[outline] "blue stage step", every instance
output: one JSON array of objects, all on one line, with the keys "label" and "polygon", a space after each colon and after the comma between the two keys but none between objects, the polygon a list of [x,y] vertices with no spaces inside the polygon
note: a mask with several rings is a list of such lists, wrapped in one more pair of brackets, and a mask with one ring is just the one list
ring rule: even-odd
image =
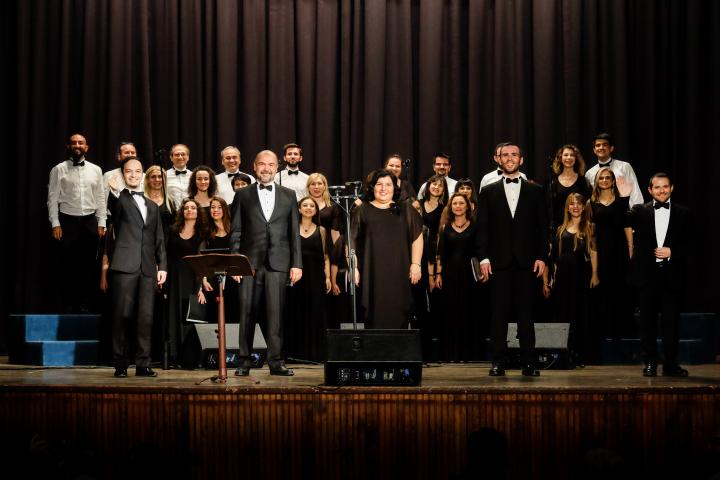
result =
[{"label": "blue stage step", "polygon": [[13,364],[52,366],[92,365],[97,364],[98,354],[98,334],[100,315],[29,315],[10,315],[8,326],[8,344],[9,362]]}]

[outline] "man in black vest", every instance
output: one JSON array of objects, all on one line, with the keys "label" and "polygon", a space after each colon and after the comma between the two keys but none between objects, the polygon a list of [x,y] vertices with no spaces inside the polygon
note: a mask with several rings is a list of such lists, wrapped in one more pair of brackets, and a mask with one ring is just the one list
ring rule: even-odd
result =
[{"label": "man in black vest", "polygon": [[528,182],[522,178],[519,169],[523,162],[522,152],[517,144],[509,143],[500,148],[500,167],[503,172],[502,180],[487,186],[480,193],[477,210],[478,220],[477,256],[481,259],[482,282],[490,281],[492,298],[491,313],[491,358],[493,363],[490,372],[491,376],[505,376],[504,364],[506,360],[508,319],[513,318],[517,322],[523,376],[538,376],[539,372],[533,358],[535,341],[532,306],[537,280],[543,273],[548,250],[547,233],[547,218],[542,187]]},{"label": "man in black vest", "polygon": [[151,337],[155,287],[165,282],[167,269],[162,225],[158,205],[144,197],[143,193],[136,191],[143,178],[142,163],[135,157],[129,157],[122,165],[123,178],[128,188],[121,191],[116,201],[112,202],[113,238],[109,239],[108,253],[110,260],[110,282],[113,323],[113,355],[116,377],[127,377],[128,362],[126,333],[129,321],[136,320],[136,376],[153,377],[157,375],[150,367]]},{"label": "man in black vest", "polygon": [[657,314],[661,314],[664,359],[662,375],[685,377],[689,372],[677,364],[679,308],[682,294],[691,228],[690,212],[687,208],[671,200],[673,186],[668,174],[657,173],[651,177],[648,190],[653,199],[649,202],[635,206],[629,211],[627,234],[630,259],[629,283],[637,288],[640,313],[641,340],[645,362],[643,376],[656,377],[658,360],[657,341]]},{"label": "man in black vest", "polygon": [[240,285],[239,358],[240,364],[235,373],[239,376],[248,376],[250,366],[250,349],[252,342],[254,325],[260,318],[260,314],[264,312],[268,362],[271,375],[292,376],[293,372],[285,366],[282,354],[282,323],[286,284],[292,285],[302,278],[302,259],[299,229],[299,215],[295,192],[272,182],[278,167],[278,157],[271,151],[265,150],[257,154],[254,161],[257,184],[238,190],[235,194],[231,239],[231,252],[248,256],[255,273],[255,278],[243,278]]}]

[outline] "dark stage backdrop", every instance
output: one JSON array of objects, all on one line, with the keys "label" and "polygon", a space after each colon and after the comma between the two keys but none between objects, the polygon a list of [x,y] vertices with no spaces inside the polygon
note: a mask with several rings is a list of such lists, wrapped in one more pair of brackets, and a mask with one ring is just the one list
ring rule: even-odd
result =
[{"label": "dark stage backdrop", "polygon": [[713,142],[720,134],[720,29],[720,2],[675,0],[525,0],[399,0],[393,1],[265,0],[76,0],[2,1],[4,78],[12,83],[3,98],[10,139],[2,192],[7,208],[3,209],[2,314],[55,310],[56,282],[45,202],[49,169],[63,158],[66,139],[74,131],[84,132],[90,144],[89,158],[106,169],[114,168],[114,150],[120,141],[133,140],[148,165],[156,152],[178,141],[190,145],[192,166],[202,163],[217,166],[219,149],[233,143],[243,151],[243,169],[249,170],[254,153],[266,147],[278,151],[285,142],[296,141],[305,147],[304,171],[324,171],[332,183],[362,178],[392,151],[413,159],[409,176],[416,184],[429,175],[434,151],[451,153],[454,177],[469,176],[476,181],[491,168],[491,150],[498,141],[513,139],[526,148],[524,171],[539,182],[546,181],[549,157],[563,142],[577,143],[590,161],[592,137],[597,131],[610,131],[616,138],[616,157],[632,162],[644,187],[650,174],[662,169],[675,176],[676,198],[692,206],[697,214],[698,264],[689,284],[688,310],[716,310],[720,261],[717,254],[718,216],[711,204],[720,172]]}]

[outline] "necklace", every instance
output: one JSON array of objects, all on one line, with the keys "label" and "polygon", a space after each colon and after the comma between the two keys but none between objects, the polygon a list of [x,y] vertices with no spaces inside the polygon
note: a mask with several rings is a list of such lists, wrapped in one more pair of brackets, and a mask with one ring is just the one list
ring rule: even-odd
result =
[{"label": "necklace", "polygon": [[311,223],[309,227],[301,226],[303,232],[307,234],[315,225]]},{"label": "necklace", "polygon": [[469,222],[469,221],[467,218],[464,223],[461,225],[457,225],[457,224],[454,220],[453,222],[453,226],[458,229],[462,230]]}]

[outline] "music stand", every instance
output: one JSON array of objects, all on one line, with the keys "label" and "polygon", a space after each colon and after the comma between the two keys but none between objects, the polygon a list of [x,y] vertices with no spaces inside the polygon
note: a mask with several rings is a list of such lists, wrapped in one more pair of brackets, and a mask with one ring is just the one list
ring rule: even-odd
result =
[{"label": "music stand", "polygon": [[254,272],[247,257],[240,254],[223,254],[212,253],[201,255],[190,255],[183,258],[190,266],[195,274],[200,277],[214,278],[218,294],[217,298],[218,306],[217,314],[218,334],[218,377],[212,377],[213,381],[226,382],[227,378],[224,300],[223,289],[223,282],[226,276],[253,276]]}]

